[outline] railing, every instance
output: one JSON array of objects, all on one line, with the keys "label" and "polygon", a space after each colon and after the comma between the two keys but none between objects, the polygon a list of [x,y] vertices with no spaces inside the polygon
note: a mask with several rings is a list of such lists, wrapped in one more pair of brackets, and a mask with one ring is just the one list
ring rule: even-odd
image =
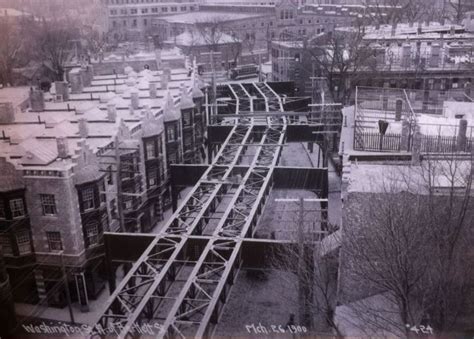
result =
[{"label": "railing", "polygon": [[358,137],[359,143],[354,145],[356,150],[375,151],[390,151],[397,152],[401,151],[401,135],[397,134],[388,134],[382,137],[380,133],[361,132]]}]

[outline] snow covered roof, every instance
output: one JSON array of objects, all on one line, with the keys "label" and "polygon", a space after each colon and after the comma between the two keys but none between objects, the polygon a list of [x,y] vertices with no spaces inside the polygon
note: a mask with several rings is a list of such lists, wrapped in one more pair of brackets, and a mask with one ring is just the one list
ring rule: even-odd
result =
[{"label": "snow covered roof", "polygon": [[173,96],[172,96],[170,91],[168,90],[166,95],[166,99],[165,104],[163,108],[164,120],[165,122],[176,121],[180,119],[181,119],[181,113],[179,109],[176,106],[174,102]]}]

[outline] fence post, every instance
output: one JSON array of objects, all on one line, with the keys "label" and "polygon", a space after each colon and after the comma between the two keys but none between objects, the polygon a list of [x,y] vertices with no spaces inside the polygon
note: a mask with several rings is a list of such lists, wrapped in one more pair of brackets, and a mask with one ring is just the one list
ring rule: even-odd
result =
[{"label": "fence post", "polygon": [[467,124],[468,126],[467,120],[463,119],[462,118],[459,122],[459,127],[457,139],[457,151],[464,151],[466,150],[467,138],[466,133],[467,135]]},{"label": "fence post", "polygon": [[410,123],[406,120],[405,119],[402,123],[401,143],[401,151],[409,151],[409,143],[410,127]]}]

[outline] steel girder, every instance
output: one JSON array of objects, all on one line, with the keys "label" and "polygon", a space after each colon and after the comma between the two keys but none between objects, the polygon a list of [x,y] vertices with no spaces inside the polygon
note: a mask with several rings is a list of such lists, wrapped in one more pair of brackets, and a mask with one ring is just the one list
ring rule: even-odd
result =
[{"label": "steel girder", "polygon": [[[262,120],[265,126],[263,133],[260,127],[256,130],[254,118],[236,116],[235,121],[237,123],[220,149],[214,161],[163,229],[124,278],[107,302],[106,309],[95,326],[95,336],[105,336],[104,329],[113,328],[121,338],[137,336],[133,331],[134,324],[150,323],[156,324],[167,315],[160,335],[188,335],[203,336],[209,334],[218,317],[240,265],[240,252],[243,238],[252,235],[272,185],[273,171],[279,160],[286,133],[286,118],[282,116],[269,116]],[[186,244],[189,235],[201,235],[209,222],[215,219],[220,220],[197,262],[188,260]],[[243,178],[235,175],[236,166],[240,165],[249,148],[256,151]],[[252,98],[242,85],[229,85],[239,99],[247,97],[251,104]],[[213,216],[221,204],[226,204],[226,208],[217,218]],[[176,279],[181,270],[186,274],[186,279]],[[274,96],[283,110],[281,99],[273,92]],[[224,203],[224,197],[231,197]]]},{"label": "steel girder", "polygon": [[[226,238],[225,240],[211,240],[201,256],[180,295],[174,305],[162,328],[166,337],[206,337],[210,335],[214,326],[217,322],[222,308],[240,265],[239,257],[243,238],[252,234],[261,213],[270,190],[273,170],[278,161],[285,136],[285,128],[275,129],[269,126],[261,140],[259,148],[250,167],[235,193],[217,227],[213,234],[213,239]],[[264,150],[264,145],[274,142],[272,158]],[[265,159],[266,167],[259,167],[258,163]],[[235,241],[227,240],[234,237]],[[213,265],[208,264],[213,261]]]}]

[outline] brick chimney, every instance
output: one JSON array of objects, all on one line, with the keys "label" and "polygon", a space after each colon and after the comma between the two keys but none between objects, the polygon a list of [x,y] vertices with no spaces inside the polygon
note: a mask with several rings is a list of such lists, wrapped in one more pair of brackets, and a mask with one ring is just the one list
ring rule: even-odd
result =
[{"label": "brick chimney", "polygon": [[161,89],[166,89],[170,80],[171,76],[171,71],[169,68],[165,68],[161,76]]},{"label": "brick chimney", "polygon": [[108,121],[112,122],[116,122],[117,115],[116,106],[115,104],[111,103],[107,105],[107,115]]},{"label": "brick chimney", "polygon": [[55,82],[56,96],[56,100],[54,101],[62,101],[60,102],[68,101],[69,99],[69,90],[67,82],[61,81],[57,81]]},{"label": "brick chimney", "polygon": [[87,138],[88,136],[88,124],[86,119],[82,118],[78,120],[79,128],[79,134],[81,138]]},{"label": "brick chimney", "polygon": [[35,89],[31,88],[29,94],[30,105],[31,111],[36,112],[40,112],[44,111],[45,107],[44,97],[44,93],[43,91],[39,89]]},{"label": "brick chimney", "polygon": [[0,103],[0,124],[9,124],[14,122],[15,120],[15,111],[13,105],[14,104],[10,102],[6,102],[4,103]]},{"label": "brick chimney", "polygon": [[131,105],[134,110],[140,109],[139,108],[140,106],[139,91],[135,89],[131,91]]},{"label": "brick chimney", "polygon": [[83,74],[83,70],[80,68],[73,68],[69,73],[69,79],[71,86],[71,93],[74,94],[79,94],[83,92],[84,83]]},{"label": "brick chimney", "polygon": [[149,90],[150,98],[155,99],[157,98],[157,87],[156,83],[149,83]]},{"label": "brick chimney", "polygon": [[56,140],[57,146],[58,158],[63,159],[65,159],[69,157],[69,151],[67,138],[63,137],[57,137]]}]

